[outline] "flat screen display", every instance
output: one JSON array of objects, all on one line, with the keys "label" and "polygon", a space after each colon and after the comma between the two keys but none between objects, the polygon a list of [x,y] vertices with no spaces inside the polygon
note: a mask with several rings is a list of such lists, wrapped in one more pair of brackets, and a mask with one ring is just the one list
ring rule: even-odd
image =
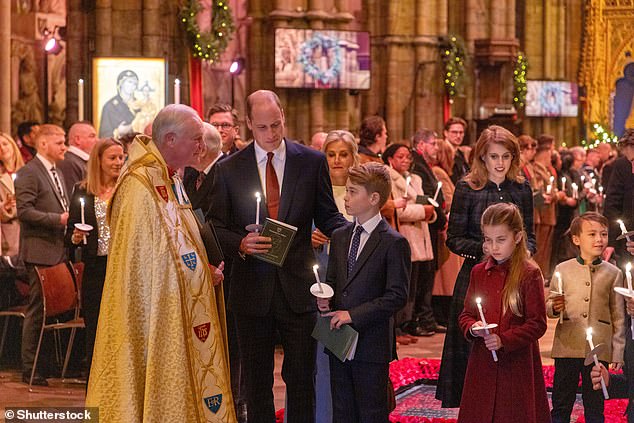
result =
[{"label": "flat screen display", "polygon": [[368,32],[277,28],[275,34],[275,85],[279,88],[349,89],[361,90],[370,89],[371,72],[370,61],[370,41]]},{"label": "flat screen display", "polygon": [[526,112],[526,116],[535,117],[576,117],[578,114],[578,87],[576,83],[564,81],[549,81],[527,80]]}]

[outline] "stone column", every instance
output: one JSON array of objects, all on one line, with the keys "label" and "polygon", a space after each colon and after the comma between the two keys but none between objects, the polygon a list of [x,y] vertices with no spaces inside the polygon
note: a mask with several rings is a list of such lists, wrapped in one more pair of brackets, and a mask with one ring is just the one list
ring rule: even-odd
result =
[{"label": "stone column", "polygon": [[66,45],[67,51],[66,82],[66,125],[69,126],[78,119],[78,90],[77,83],[79,79],[84,79],[84,120],[92,121],[91,109],[92,101],[92,97],[91,93],[92,85],[89,76],[90,63],[88,55],[87,26],[85,22],[86,17],[82,10],[82,0],[68,0],[67,25],[67,40]]},{"label": "stone column", "polygon": [[161,38],[162,26],[158,23],[161,21],[160,10],[160,0],[143,0],[143,26],[142,30],[143,34],[143,55],[148,56],[159,57],[163,56],[163,43]]},{"label": "stone column", "polygon": [[0,74],[4,76],[0,79],[0,131],[10,134],[11,132],[11,42],[11,7],[7,5],[0,7]]},{"label": "stone column", "polygon": [[112,39],[113,30],[112,19],[112,0],[96,0],[95,18],[96,26],[95,30],[96,34],[95,43],[95,56],[108,56],[112,55],[113,40]]}]

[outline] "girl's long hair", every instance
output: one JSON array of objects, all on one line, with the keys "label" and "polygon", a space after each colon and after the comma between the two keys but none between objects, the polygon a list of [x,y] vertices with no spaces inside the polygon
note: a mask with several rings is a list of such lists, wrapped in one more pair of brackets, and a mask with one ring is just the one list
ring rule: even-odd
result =
[{"label": "girl's long hair", "polygon": [[509,151],[513,157],[509,170],[506,175],[506,179],[520,183],[524,183],[524,178],[521,173],[520,162],[520,151],[519,144],[515,136],[509,131],[501,126],[491,125],[482,132],[472,153],[473,161],[470,173],[465,176],[465,180],[473,190],[480,190],[485,186],[489,177],[485,162],[483,158],[487,153],[490,145],[494,143],[501,145]]},{"label": "girl's long hair", "polygon": [[498,203],[488,207],[483,214],[481,218],[481,227],[490,226],[506,225],[512,231],[514,235],[520,234],[521,239],[515,246],[514,250],[510,258],[509,272],[502,292],[503,306],[503,313],[510,309],[513,314],[519,317],[523,317],[523,307],[521,299],[521,286],[522,275],[525,271],[527,264],[536,266],[529,256],[526,240],[527,236],[525,231],[522,217],[518,207],[514,204],[510,203]]}]

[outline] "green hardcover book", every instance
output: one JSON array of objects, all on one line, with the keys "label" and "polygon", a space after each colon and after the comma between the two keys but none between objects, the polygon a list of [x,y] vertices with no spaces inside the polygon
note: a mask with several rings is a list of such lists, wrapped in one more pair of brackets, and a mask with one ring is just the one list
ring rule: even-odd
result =
[{"label": "green hardcover book", "polygon": [[291,245],[293,239],[297,231],[297,227],[267,217],[260,235],[262,236],[271,238],[272,248],[268,253],[254,255],[254,257],[269,263],[282,267]]},{"label": "green hardcover book", "polygon": [[330,325],[331,317],[319,316],[312,333],[312,337],[319,341],[341,361],[353,360],[355,355],[358,338],[358,332],[349,325],[344,325],[339,329],[330,330]]}]

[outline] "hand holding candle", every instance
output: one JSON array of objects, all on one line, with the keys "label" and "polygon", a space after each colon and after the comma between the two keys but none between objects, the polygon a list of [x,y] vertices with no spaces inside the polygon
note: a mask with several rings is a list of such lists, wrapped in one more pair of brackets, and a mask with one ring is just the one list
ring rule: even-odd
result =
[{"label": "hand holding candle", "polygon": [[[591,352],[593,349],[594,351],[594,347],[592,335],[592,328],[588,327],[586,331],[587,336],[586,337],[587,340],[589,344]],[[605,382],[603,378],[601,378],[601,385],[603,393],[604,399],[609,399],[609,394],[608,396],[607,388]],[[597,355],[593,352],[593,358],[594,362],[597,367],[600,367]]]},{"label": "hand holding candle", "polygon": [[[487,327],[486,329],[487,324],[483,311],[481,304],[481,298],[477,296],[476,301],[477,307],[479,312],[482,323],[485,328],[484,330],[486,335],[489,335],[489,331]],[[495,362],[499,361],[498,360],[497,354],[495,350],[492,350],[492,355]]]},{"label": "hand holding candle", "polygon": [[575,183],[573,183],[571,184],[572,188],[572,197],[573,199],[577,199],[578,197],[578,185]]}]

